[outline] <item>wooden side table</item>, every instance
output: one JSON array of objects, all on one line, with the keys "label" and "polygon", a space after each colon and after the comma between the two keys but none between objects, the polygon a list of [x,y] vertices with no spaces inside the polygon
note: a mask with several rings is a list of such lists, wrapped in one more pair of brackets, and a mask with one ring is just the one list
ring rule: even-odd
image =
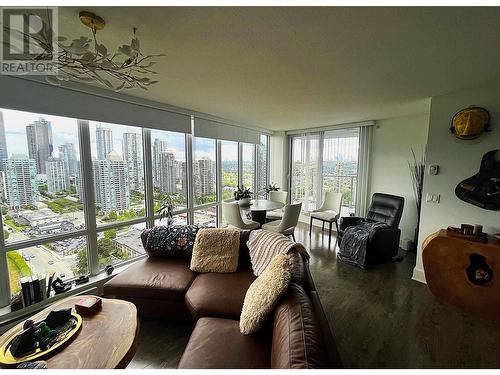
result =
[{"label": "wooden side table", "polygon": [[[129,364],[136,352],[136,345],[139,329],[136,306],[132,303],[120,300],[102,298],[102,310],[91,316],[82,316],[83,324],[75,339],[59,352],[45,360],[49,369],[105,369],[124,368]],[[30,318],[37,321],[45,318],[50,311],[75,306],[73,305],[85,296],[73,296],[51,305],[39,313]],[[22,326],[24,321],[4,334],[6,335]]]},{"label": "wooden side table", "polygon": [[[427,284],[433,294],[441,301],[461,308],[483,318],[500,321],[500,241],[489,235],[487,243],[474,242],[448,235],[447,230],[441,230],[425,238],[423,245],[422,257]],[[482,273],[481,267],[488,269],[491,274],[490,279],[479,284],[474,282],[471,272],[474,276],[475,264],[478,258],[482,266],[477,268],[478,272]]]}]

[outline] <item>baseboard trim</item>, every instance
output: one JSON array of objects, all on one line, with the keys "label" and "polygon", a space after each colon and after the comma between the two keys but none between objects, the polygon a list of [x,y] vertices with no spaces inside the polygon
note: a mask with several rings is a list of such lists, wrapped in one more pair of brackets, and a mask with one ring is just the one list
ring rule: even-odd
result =
[{"label": "baseboard trim", "polygon": [[412,281],[413,280],[426,284],[426,280],[424,270],[415,267],[413,271]]}]

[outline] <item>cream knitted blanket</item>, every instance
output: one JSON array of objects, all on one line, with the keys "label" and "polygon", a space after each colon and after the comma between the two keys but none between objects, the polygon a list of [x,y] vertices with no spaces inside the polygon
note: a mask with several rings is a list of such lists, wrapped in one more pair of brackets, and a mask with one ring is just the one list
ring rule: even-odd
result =
[{"label": "cream knitted blanket", "polygon": [[252,267],[254,275],[258,276],[263,272],[274,257],[278,254],[286,254],[293,249],[295,249],[305,255],[307,259],[309,259],[309,255],[302,244],[294,242],[282,234],[264,230],[253,230],[250,234],[247,246],[249,250]]}]

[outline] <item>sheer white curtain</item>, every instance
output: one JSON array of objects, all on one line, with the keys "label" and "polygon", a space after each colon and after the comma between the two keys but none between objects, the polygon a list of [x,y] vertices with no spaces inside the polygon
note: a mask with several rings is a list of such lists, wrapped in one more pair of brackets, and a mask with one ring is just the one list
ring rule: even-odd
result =
[{"label": "sheer white curtain", "polygon": [[311,133],[292,137],[292,181],[291,185],[292,189],[291,194],[291,198],[292,202],[303,202],[302,211],[309,212],[317,208],[321,203],[322,177],[321,169],[322,159],[322,133]]},{"label": "sheer white curtain", "polygon": [[368,187],[370,163],[371,148],[373,135],[373,126],[362,126],[360,129],[359,143],[357,188],[356,193],[356,215],[364,217],[366,214],[370,200],[368,196]]}]

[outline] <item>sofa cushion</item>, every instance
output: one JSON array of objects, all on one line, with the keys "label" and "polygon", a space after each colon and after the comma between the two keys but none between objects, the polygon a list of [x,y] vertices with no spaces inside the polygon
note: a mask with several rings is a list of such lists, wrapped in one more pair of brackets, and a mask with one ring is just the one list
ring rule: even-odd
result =
[{"label": "sofa cushion", "polygon": [[236,271],[238,265],[240,236],[239,231],[233,229],[217,228],[203,228],[198,231],[194,244],[190,267],[191,271],[201,272],[231,273]]},{"label": "sofa cushion", "polygon": [[116,297],[124,299],[128,296],[157,300],[161,299],[184,300],[185,293],[195,278],[195,274],[189,268],[189,260],[181,259],[147,258],[137,262],[122,272],[118,274],[104,285],[104,296]]},{"label": "sofa cushion", "polygon": [[255,279],[255,277],[250,267],[244,267],[239,269],[234,273],[229,273],[225,274],[219,273],[206,273],[198,275],[190,287],[186,294],[186,303],[192,314],[195,319],[203,317],[217,317],[239,319],[241,312],[246,292],[249,287]]},{"label": "sofa cushion", "polygon": [[291,280],[291,274],[287,256],[282,254],[278,254],[272,260],[268,266],[264,271],[252,284],[247,291],[245,297],[240,320],[240,332],[246,335],[256,332],[262,328],[273,311],[281,296],[286,292]]},{"label": "sofa cushion", "polygon": [[274,315],[273,333],[271,355],[271,368],[324,368],[328,366],[327,358],[323,348],[323,342],[321,326],[315,314],[313,305],[305,290],[298,284],[292,283],[287,292],[276,308]]},{"label": "sofa cushion", "polygon": [[144,247],[149,256],[152,257],[179,258],[190,259],[195,241],[195,239],[199,226],[195,225],[174,225],[170,226],[156,226],[148,231],[147,237],[143,241]]},{"label": "sofa cushion", "polygon": [[238,320],[234,320],[217,318],[201,318],[197,323],[191,335],[190,339],[179,363],[179,368],[210,368],[214,369],[225,368],[241,369],[262,368],[269,368],[270,364],[270,345],[271,339],[268,332],[262,332],[257,335],[245,336],[240,333]]}]

